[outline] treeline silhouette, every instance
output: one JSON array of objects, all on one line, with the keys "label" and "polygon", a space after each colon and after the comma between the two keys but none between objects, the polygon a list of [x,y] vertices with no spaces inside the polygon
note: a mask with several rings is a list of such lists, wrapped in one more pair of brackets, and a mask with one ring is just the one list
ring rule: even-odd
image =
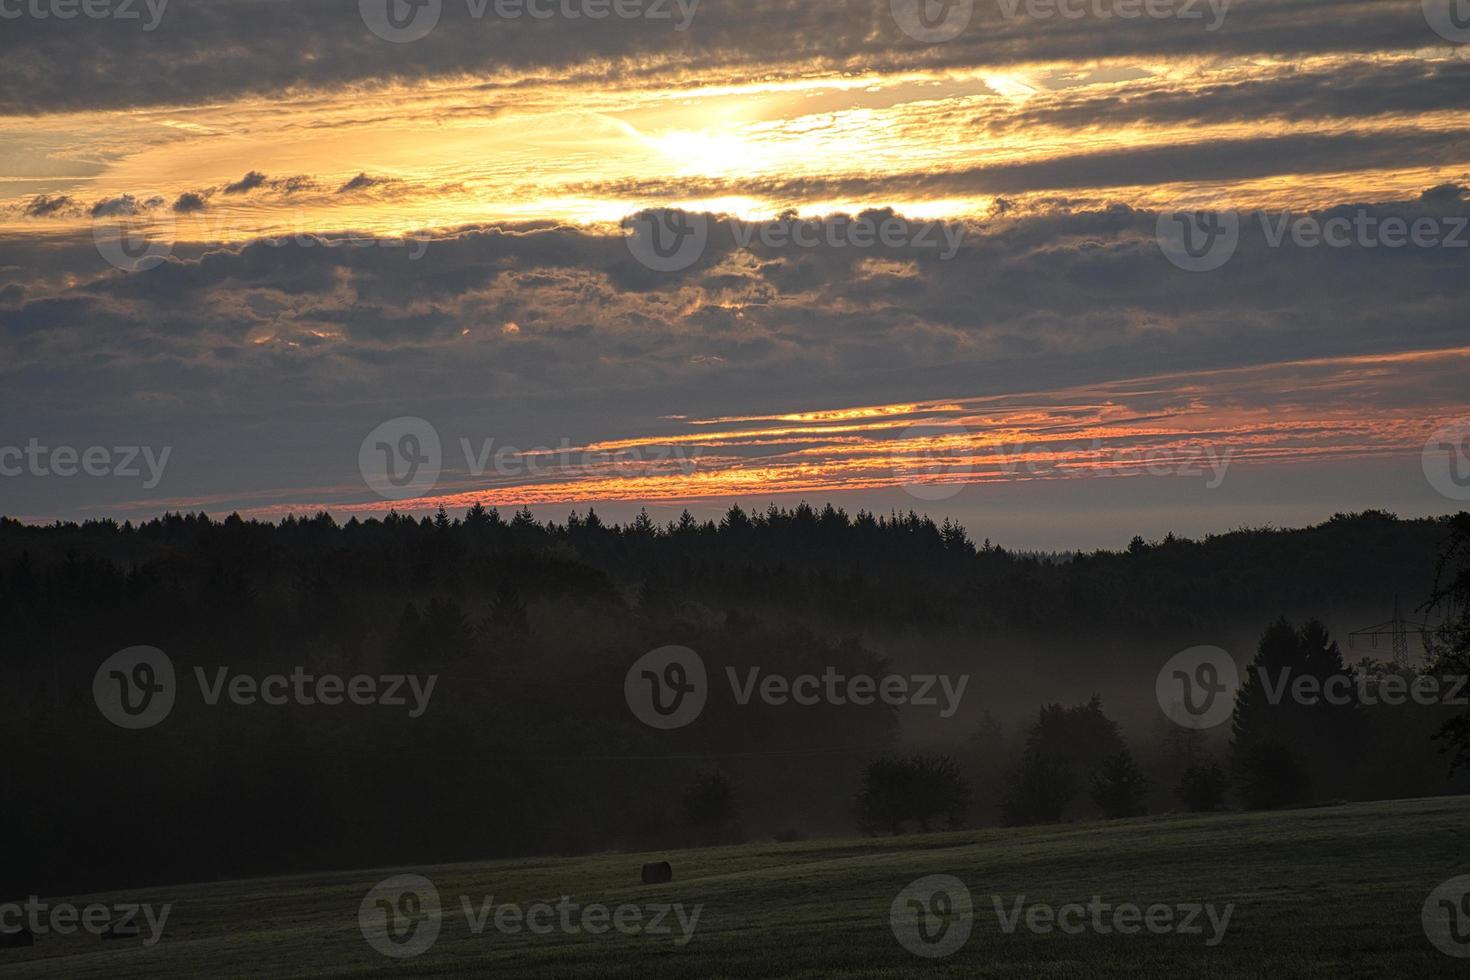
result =
[{"label": "treeline silhouette", "polygon": [[[1280,615],[1323,610],[1374,617],[1387,597],[1429,595],[1453,523],[1368,512],[1304,530],[1244,529],[1199,540],[1134,541],[1125,551],[1067,555],[1018,554],[913,513],[883,516],[804,506],[750,512],[734,506],[720,521],[603,523],[591,510],[558,523],[477,506],[464,515],[337,521],[327,514],[272,523],[176,514],[134,525],[103,520],[38,527],[0,518],[0,653],[7,679],[0,732],[11,750],[0,778],[0,814],[17,890],[45,894],[280,872],[696,844],[769,837],[1110,815],[1181,805],[1170,794],[1209,753],[1162,729],[1128,747],[1099,705],[1035,712],[1038,705],[1102,683],[1131,694],[1135,719],[1151,710],[1156,669],[1175,650],[1217,638],[1253,636]],[[884,706],[737,704],[724,677],[754,668],[783,675],[965,672],[975,676],[963,711],[948,720]],[[298,666],[315,675],[437,674],[441,679],[422,718],[388,706],[205,704],[194,675],[289,673]],[[696,649],[710,668],[710,701],[695,725],[665,733],[641,724],[624,700],[624,674],[641,654],[672,643]],[[92,701],[92,677],[109,654],[138,644],[161,648],[175,663],[181,693],[172,714],[156,728],[127,732],[108,723]],[[1092,710],[1114,731],[1068,772],[1069,798],[1034,811],[1023,792],[1034,745],[1066,743],[1050,729],[1081,729]],[[1444,759],[1414,737],[1394,793],[1452,792]],[[925,787],[918,809],[880,787]],[[893,764],[919,744],[936,752]]]}]

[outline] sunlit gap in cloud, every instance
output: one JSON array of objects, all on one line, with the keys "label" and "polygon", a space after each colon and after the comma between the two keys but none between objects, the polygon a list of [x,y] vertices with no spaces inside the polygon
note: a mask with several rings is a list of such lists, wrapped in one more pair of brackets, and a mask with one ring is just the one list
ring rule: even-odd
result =
[{"label": "sunlit gap in cloud", "polygon": [[[505,472],[472,476],[447,464],[436,494],[391,505],[406,512],[467,508],[477,502],[500,506],[576,505],[602,502],[695,503],[910,487],[1003,484],[1096,477],[1149,478],[1177,466],[1214,458],[1239,467],[1418,456],[1431,421],[1470,413],[1470,394],[1457,404],[1422,403],[1418,396],[1470,371],[1470,347],[1391,354],[1335,357],[1260,366],[1145,377],[1048,391],[746,416],[665,419],[656,434],[529,450],[517,455]],[[276,493],[276,500],[173,500],[169,506],[240,505],[242,515],[268,518],[326,510],[346,514],[381,514],[389,506],[352,485]]]},{"label": "sunlit gap in cloud", "polygon": [[[95,204],[125,196],[162,203],[137,219],[142,229],[187,242],[239,242],[259,237],[339,231],[394,235],[494,222],[548,221],[607,226],[644,207],[674,206],[758,219],[793,208],[806,216],[884,206],[916,218],[987,216],[1002,197],[1011,210],[1102,208],[1116,203],[1162,208],[1183,197],[1246,207],[1318,207],[1349,199],[1403,199],[1463,171],[1470,161],[1447,151],[1434,160],[1376,159],[1345,142],[1338,167],[1299,166],[1289,153],[1261,150],[1264,172],[1217,177],[1184,169],[1126,179],[1045,166],[1058,160],[1194,146],[1207,158],[1211,149],[1293,136],[1337,140],[1437,134],[1451,147],[1466,127],[1463,111],[1386,111],[1350,118],[1308,106],[1295,118],[1265,119],[1217,111],[1203,94],[1287,82],[1305,73],[1397,68],[1420,63],[1403,55],[1219,62],[1188,58],[1075,65],[1047,64],[771,79],[760,82],[676,76],[660,87],[609,89],[573,82],[474,79],[181,108],[0,120],[9,148],[0,152],[0,229],[85,230]],[[224,190],[252,170],[265,172],[271,182],[243,194]],[[1196,115],[1179,117],[1159,105],[1199,97]],[[64,196],[71,204],[34,215],[33,201]],[[172,207],[185,194],[198,194],[202,207],[176,215]]]}]

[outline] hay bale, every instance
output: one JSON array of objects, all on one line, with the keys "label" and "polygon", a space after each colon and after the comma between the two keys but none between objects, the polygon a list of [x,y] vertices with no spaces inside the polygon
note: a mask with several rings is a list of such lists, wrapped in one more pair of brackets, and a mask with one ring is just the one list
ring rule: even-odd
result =
[{"label": "hay bale", "polygon": [[673,874],[671,865],[667,862],[645,863],[642,869],[642,881],[643,885],[664,884],[672,882]]}]

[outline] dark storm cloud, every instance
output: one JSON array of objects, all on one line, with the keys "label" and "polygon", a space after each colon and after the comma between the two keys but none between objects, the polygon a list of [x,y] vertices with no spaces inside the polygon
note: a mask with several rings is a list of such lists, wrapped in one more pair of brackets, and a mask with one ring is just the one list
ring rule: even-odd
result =
[{"label": "dark storm cloud", "polygon": [[1005,19],[998,3],[979,0],[975,20],[959,39],[930,46],[911,40],[895,26],[888,0],[702,0],[687,30],[675,30],[675,19],[472,19],[463,0],[446,0],[439,27],[422,40],[394,45],[368,31],[355,3],[312,0],[174,0],[157,29],[147,32],[107,21],[22,18],[8,21],[0,45],[0,112],[30,113],[67,109],[204,102],[238,95],[472,74],[568,76],[612,84],[668,84],[687,71],[791,70],[810,63],[834,69],[890,69],[1010,64],[1038,60],[1179,56],[1217,58],[1338,52],[1360,53],[1448,46],[1430,30],[1416,0],[1237,0],[1221,28],[1210,33],[1196,20]]}]

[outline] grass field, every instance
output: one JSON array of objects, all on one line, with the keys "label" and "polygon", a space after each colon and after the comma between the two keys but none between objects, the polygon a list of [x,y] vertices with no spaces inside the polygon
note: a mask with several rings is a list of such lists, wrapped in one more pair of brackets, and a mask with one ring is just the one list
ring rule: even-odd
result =
[{"label": "grass field", "polygon": [[[885,839],[759,845],[669,853],[677,878],[672,885],[641,886],[641,855],[501,862],[287,877],[78,898],[73,902],[175,903],[160,943],[147,949],[136,940],[105,942],[87,934],[40,936],[33,949],[0,952],[0,977],[117,978],[430,976],[434,977],[1017,977],[1096,978],[1466,977],[1470,960],[1451,958],[1430,945],[1420,913],[1431,892],[1446,880],[1470,873],[1470,798],[1340,806],[1269,814],[1156,817],[1131,821]],[[1010,934],[1002,931],[991,899],[998,894],[1008,910],[1021,895],[1027,903],[1118,903],[1235,905],[1224,939],[1211,949],[1205,935],[1036,934],[1022,924]],[[690,941],[680,946],[679,925],[670,936],[504,932],[472,933],[461,904],[555,902],[565,894],[581,903],[704,906]],[[431,878],[442,900],[441,932],[434,946],[414,959],[392,960],[370,947],[359,925],[358,908],[374,884],[401,871]],[[890,927],[890,906],[909,882],[935,873],[957,876],[974,896],[974,928],[966,945],[945,959],[929,960],[906,951]]]}]

